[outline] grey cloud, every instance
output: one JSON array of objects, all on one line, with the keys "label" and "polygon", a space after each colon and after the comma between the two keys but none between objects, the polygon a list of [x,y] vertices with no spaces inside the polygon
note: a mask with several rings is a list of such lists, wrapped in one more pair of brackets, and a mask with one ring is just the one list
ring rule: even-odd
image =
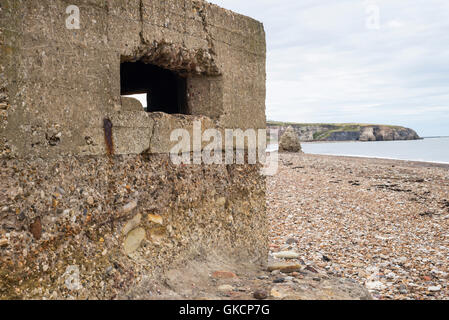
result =
[{"label": "grey cloud", "polygon": [[[445,0],[365,0],[266,0],[252,1],[230,0],[212,0],[218,5],[255,18],[263,22],[266,30],[268,51],[267,58],[267,118],[275,120],[306,122],[357,122],[394,123],[415,127],[421,135],[449,134],[449,1]],[[365,25],[367,16],[365,11],[367,4],[377,4],[380,10],[381,30],[368,30]]]}]

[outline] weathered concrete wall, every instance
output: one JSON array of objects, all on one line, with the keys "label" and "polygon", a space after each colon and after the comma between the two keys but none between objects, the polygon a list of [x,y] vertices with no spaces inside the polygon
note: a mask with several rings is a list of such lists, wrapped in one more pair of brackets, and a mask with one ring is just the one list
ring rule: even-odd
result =
[{"label": "weathered concrete wall", "polygon": [[[219,255],[225,259],[242,260],[263,264],[267,257],[267,226],[265,214],[265,178],[259,173],[260,165],[212,165],[173,166],[167,154],[173,144],[169,140],[172,129],[184,128],[191,132],[194,121],[200,121],[203,130],[209,128],[265,128],[265,40],[263,26],[258,22],[202,1],[185,0],[163,1],[137,0],[76,0],[70,1],[2,0],[0,4],[0,174],[0,298],[115,298],[145,277],[166,271],[190,259]],[[137,60],[153,64],[173,71],[187,79],[188,115],[148,113],[122,101],[120,94],[120,63]],[[80,30],[66,29],[67,5],[77,5],[80,9]],[[113,154],[107,156],[104,125],[105,118],[112,123]],[[70,283],[74,272],[79,270],[79,283]]]},{"label": "weathered concrete wall", "polygon": [[[94,148],[85,141],[100,139],[104,119],[124,116],[130,119],[130,123],[140,123],[144,113],[129,113],[121,109],[120,90],[120,62],[140,60],[175,71],[187,78],[189,111],[191,115],[210,117],[219,126],[230,128],[265,128],[265,39],[263,26],[258,22],[202,1],[184,0],[165,1],[135,0],[71,1],[3,0],[0,25],[2,46],[2,92],[7,91],[10,105],[7,114],[2,113],[1,137],[6,140],[1,144],[2,152],[20,156],[31,155],[48,156],[66,154],[85,154],[87,149],[90,154],[102,154],[102,147]],[[70,4],[80,7],[80,30],[70,30],[66,28],[66,7]],[[117,153],[133,153],[137,151],[117,144]],[[144,140],[148,131],[144,125],[141,136]],[[131,135],[140,127],[133,125],[129,130]]]},{"label": "weathered concrete wall", "polygon": [[[113,298],[116,294],[125,292],[145,276],[169,270],[191,259],[205,259],[212,254],[246,262],[263,263],[267,255],[267,226],[265,218],[265,180],[259,176],[258,166],[173,166],[166,155],[140,155],[136,156],[117,156],[113,159],[76,157],[28,162],[14,160],[1,162],[0,225],[1,230],[0,238],[6,235],[7,244],[1,247],[0,274],[0,298],[91,298]],[[81,289],[73,289],[64,282],[70,277],[65,273],[69,267],[79,268]]]}]

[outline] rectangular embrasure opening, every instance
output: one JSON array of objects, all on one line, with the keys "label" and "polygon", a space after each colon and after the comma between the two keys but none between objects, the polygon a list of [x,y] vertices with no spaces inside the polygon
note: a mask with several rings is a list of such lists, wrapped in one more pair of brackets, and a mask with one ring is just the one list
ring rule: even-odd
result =
[{"label": "rectangular embrasure opening", "polygon": [[170,70],[161,68],[155,65],[145,63],[138,61],[136,62],[125,62],[121,63],[120,71],[121,93],[122,96],[132,96],[140,94],[145,94],[147,98],[147,104],[146,111],[151,112],[163,112],[169,114],[187,114],[187,89],[186,78],[182,77]]}]

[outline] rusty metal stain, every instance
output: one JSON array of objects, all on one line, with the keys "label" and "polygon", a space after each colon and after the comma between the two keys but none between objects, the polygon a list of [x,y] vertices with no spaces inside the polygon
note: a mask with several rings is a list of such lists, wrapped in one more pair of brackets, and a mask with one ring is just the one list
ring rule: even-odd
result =
[{"label": "rusty metal stain", "polygon": [[30,231],[35,239],[38,240],[41,238],[42,230],[42,226],[40,217],[37,217],[34,222],[30,225]]},{"label": "rusty metal stain", "polygon": [[108,155],[110,155],[110,156],[114,154],[114,147],[112,133],[113,124],[112,123],[109,118],[105,118],[103,121],[104,133],[106,146]]}]

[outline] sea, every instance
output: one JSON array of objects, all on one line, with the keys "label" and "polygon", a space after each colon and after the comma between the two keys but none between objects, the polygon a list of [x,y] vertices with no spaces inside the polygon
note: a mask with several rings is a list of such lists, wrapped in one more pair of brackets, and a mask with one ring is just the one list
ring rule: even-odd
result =
[{"label": "sea", "polygon": [[[333,142],[305,142],[301,143],[303,152],[310,154],[363,157],[374,158],[402,160],[413,161],[417,161],[449,164],[449,137],[433,137],[419,140],[395,141],[385,141],[363,142],[355,141]],[[274,144],[268,146],[268,151],[276,150],[278,146]]]}]

